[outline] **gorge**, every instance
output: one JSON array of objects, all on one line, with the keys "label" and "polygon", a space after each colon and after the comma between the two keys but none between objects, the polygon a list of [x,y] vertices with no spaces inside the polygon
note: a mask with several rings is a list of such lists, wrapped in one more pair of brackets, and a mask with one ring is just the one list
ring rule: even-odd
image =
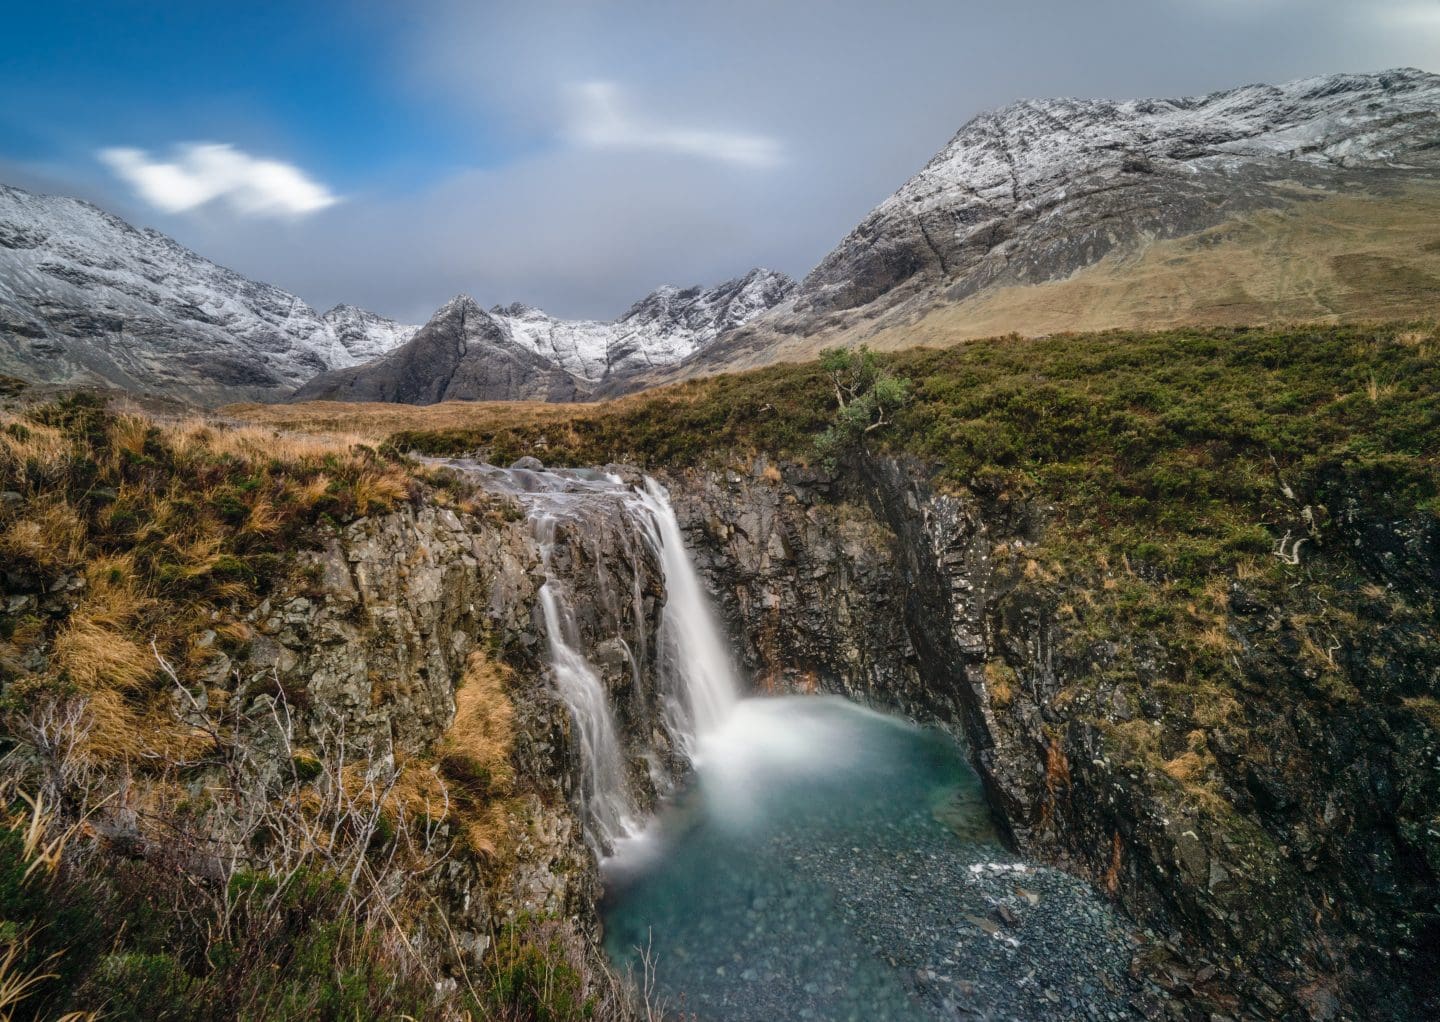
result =
[{"label": "gorge", "polygon": [[[311,849],[309,870],[367,861],[378,873],[354,891],[407,921],[387,988],[414,991],[415,1013],[438,996],[499,1004],[546,986],[559,1018],[643,1016],[609,977],[612,962],[650,976],[672,1009],[767,1010],[769,989],[830,1016],[942,1017],[953,1009],[1000,1016],[1343,1017],[1363,1002],[1402,1018],[1429,1002],[1434,735],[1426,721],[1437,540],[1434,518],[1407,493],[1404,465],[1321,447],[1286,463],[1282,490],[1263,461],[1233,537],[1234,559],[1186,567],[1215,516],[1165,532],[1170,500],[1127,512],[1167,544],[1099,545],[1075,528],[1112,512],[1059,461],[1068,489],[1014,491],[972,469],[960,484],[915,440],[854,452],[833,466],[749,451],[734,429],[776,451],[826,386],[810,367],[721,381],[663,410],[661,433],[647,434],[652,403],[495,432],[393,433],[385,451],[251,426],[160,424],[79,396],[12,415],[1,450],[14,483],[4,506],[10,693],[4,707],[17,758],[94,829],[85,858],[105,872],[63,874],[52,902],[104,905],[80,941],[52,924],[74,978],[36,1001],[38,1011],[106,999],[169,959],[106,947],[153,938],[124,884],[139,875],[145,900],[178,870],[194,893],[245,891],[237,921],[255,918],[253,805],[317,803],[365,785],[335,824],[362,843]],[[1359,336],[1377,359],[1415,358],[1407,343],[1337,331],[1297,348],[1285,334],[1236,338],[1237,401],[1271,344],[1289,353],[1292,389]],[[301,1006],[329,993],[327,974],[198,972],[176,953],[174,989],[221,1006],[275,975]],[[984,377],[984,348],[895,363],[928,389]],[[1053,407],[1123,415],[1135,392],[1101,346],[1089,354],[1122,405],[1054,401]],[[1333,437],[1370,399],[1336,405],[1322,371],[1311,437]],[[84,525],[73,560],[25,544],[60,513]],[[135,681],[118,694],[83,668],[91,634]],[[991,438],[1035,418],[983,393]],[[308,920],[375,918],[320,888]],[[1172,367],[1212,349],[1189,335],[1165,343]],[[1159,433],[1148,471],[1171,472],[1190,446],[1166,447]],[[1314,552],[1267,555],[1309,520]],[[138,595],[126,570],[166,585]]]},{"label": "gorge", "polygon": [[[1048,1003],[1094,1018],[1123,1018],[1125,969],[1138,938],[1086,884],[1015,858],[999,843],[979,781],[952,735],[927,731],[838,697],[746,695],[663,485],[627,470],[548,470],[529,457],[506,469],[460,460],[434,462],[524,509],[545,577],[536,594],[555,690],[569,712],[579,762],[575,806],[606,881],[605,946],[614,966],[631,975],[652,971],[656,1004],[732,1019],[945,1019],[962,1010],[996,1018],[1027,1014]],[[589,603],[613,605],[629,601],[634,630],[601,639],[634,690],[612,691],[588,658],[576,615]],[[593,591],[585,585],[585,569],[603,564]],[[618,727],[612,702],[627,707],[625,728]]]}]

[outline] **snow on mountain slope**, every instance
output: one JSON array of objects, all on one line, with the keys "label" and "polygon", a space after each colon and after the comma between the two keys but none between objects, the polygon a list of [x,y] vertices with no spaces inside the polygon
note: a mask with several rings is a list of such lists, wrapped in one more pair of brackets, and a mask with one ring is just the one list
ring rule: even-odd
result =
[{"label": "snow on mountain slope", "polygon": [[444,400],[576,400],[590,395],[599,385],[617,383],[651,368],[670,366],[700,350],[720,336],[787,299],[796,283],[784,274],[757,268],[743,277],[709,288],[660,287],[612,322],[562,320],[523,304],[497,306],[487,313],[466,295],[457,296],[401,347],[362,365],[324,372],[296,391],[295,400],[355,400],[427,403]]},{"label": "snow on mountain slope", "polygon": [[513,341],[548,358],[575,377],[592,383],[682,361],[724,332],[741,325],[787,298],[797,285],[785,274],[757,267],[744,276],[710,288],[662,286],[640,301],[612,322],[560,320],[534,308],[520,304],[492,308],[491,314],[506,326]]},{"label": "snow on mountain slope", "polygon": [[278,397],[318,372],[367,360],[408,339],[417,330],[351,306],[339,306],[322,316],[297,297],[278,288],[253,281],[200,257],[157,231],[136,228],[82,200],[40,195],[0,184],[0,371],[44,382],[106,384],[140,392],[161,393],[206,401]]},{"label": "snow on mountain slope", "polygon": [[1407,69],[1372,74],[1330,75],[1275,86],[1253,85],[1197,98],[1112,101],[1065,99],[1023,101],[973,119],[918,173],[868,215],[802,282],[796,304],[799,310],[847,309],[868,303],[916,277],[945,282],[947,300],[959,298],[997,281],[1031,283],[1063,277],[1122,246],[1201,230],[1240,212],[1292,200],[1297,186],[1331,189],[1355,188],[1440,171],[1440,76]]},{"label": "snow on mountain slope", "polygon": [[321,318],[327,325],[350,359],[349,364],[356,364],[373,359],[405,343],[418,331],[419,326],[401,324],[368,310],[349,304],[339,304],[325,312]]}]

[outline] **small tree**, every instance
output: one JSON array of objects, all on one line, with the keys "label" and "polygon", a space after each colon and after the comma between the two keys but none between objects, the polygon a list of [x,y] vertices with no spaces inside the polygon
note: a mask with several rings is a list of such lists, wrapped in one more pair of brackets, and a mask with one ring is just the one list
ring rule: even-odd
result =
[{"label": "small tree", "polygon": [[891,423],[896,412],[905,405],[909,397],[908,381],[891,375],[881,367],[876,354],[863,344],[857,348],[832,348],[821,351],[820,364],[832,386],[838,408],[829,426],[816,442],[817,450],[827,467],[833,470],[840,457],[860,444],[865,436]]}]

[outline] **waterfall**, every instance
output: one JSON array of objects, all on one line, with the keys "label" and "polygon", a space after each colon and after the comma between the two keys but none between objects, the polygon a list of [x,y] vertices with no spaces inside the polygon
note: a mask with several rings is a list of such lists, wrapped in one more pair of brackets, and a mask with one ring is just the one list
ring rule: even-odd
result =
[{"label": "waterfall", "polygon": [[[584,561],[572,552],[585,547],[596,558],[614,554],[601,537],[617,540],[635,570],[628,589],[638,630],[631,643],[624,635],[614,635],[629,656],[637,691],[650,646],[643,629],[644,583],[642,561],[633,546],[637,537],[660,564],[665,596],[654,655],[659,716],[674,748],[696,761],[705,737],[719,729],[737,701],[739,688],[728,644],[716,622],[665,489],[648,477],[636,488],[616,476],[588,470],[503,469],[464,460],[436,460],[523,506],[546,579],[538,589],[539,610],[547,639],[554,689],[570,711],[582,761],[582,802],[588,841],[601,855],[641,829],[627,769],[627,755],[601,674],[585,655],[573,585]],[[602,571],[595,596],[601,603],[621,597],[609,591]],[[570,553],[560,564],[556,553],[562,546]]]},{"label": "waterfall", "polygon": [[648,476],[637,497],[640,507],[650,516],[655,542],[663,564],[667,594],[659,636],[664,677],[670,694],[666,707],[667,727],[692,759],[697,755],[699,740],[715,731],[728,717],[738,698],[738,685],[728,644],[714,619],[709,600],[686,547],[666,490]]},{"label": "waterfall", "polygon": [[594,841],[602,850],[636,829],[623,755],[604,686],[599,676],[579,648],[579,636],[572,608],[563,598],[551,568],[558,518],[554,513],[542,512],[531,515],[532,529],[540,548],[542,565],[547,577],[538,592],[550,653],[556,689],[569,708],[580,739],[584,784],[582,795]]}]

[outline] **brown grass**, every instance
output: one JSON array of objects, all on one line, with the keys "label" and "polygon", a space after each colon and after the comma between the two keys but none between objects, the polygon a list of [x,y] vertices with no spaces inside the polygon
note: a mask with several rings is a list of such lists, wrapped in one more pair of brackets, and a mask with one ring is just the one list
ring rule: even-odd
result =
[{"label": "brown grass", "polygon": [[451,780],[451,796],[468,843],[473,850],[490,855],[498,854],[507,842],[508,797],[513,790],[515,778],[512,758],[515,725],[513,705],[508,693],[510,669],[479,651],[472,653],[462,680],[455,693],[455,719],[436,750],[442,770]]},{"label": "brown grass", "polygon": [[470,402],[456,401],[424,406],[389,404],[316,401],[281,405],[246,403],[225,406],[220,413],[267,428],[264,432],[282,431],[309,434],[324,442],[378,444],[399,431],[462,429],[481,423],[504,423],[524,428],[540,426],[562,431],[573,428],[573,422],[593,417],[599,409],[639,400],[639,395],[594,405],[556,404],[537,402]]},{"label": "brown grass", "polygon": [[80,561],[83,557],[85,528],[78,514],[60,495],[46,495],[31,503],[24,515],[15,519],[0,534],[0,554],[14,563],[26,563],[42,570],[51,570]]},{"label": "brown grass", "polygon": [[151,642],[171,661],[197,668],[218,654],[192,641],[207,628],[233,644],[248,641],[248,628],[237,617],[259,600],[257,588],[274,580],[259,573],[288,571],[285,553],[322,510],[341,519],[388,509],[408,498],[412,480],[407,468],[379,457],[357,437],[300,437],[262,425],[231,426],[198,418],[165,425],[140,414],[106,412],[98,403],[80,399],[0,414],[0,488],[21,495],[0,507],[0,560],[23,574],[19,591],[59,604],[59,613],[18,615],[0,646],[0,669],[13,703],[21,692],[74,689],[89,700],[91,724],[83,749],[90,761],[137,761],[159,749],[181,747],[191,739],[174,727]]},{"label": "brown grass", "polygon": [[1010,706],[1015,694],[1014,683],[1016,679],[1015,671],[1001,661],[993,660],[985,662],[984,669],[986,684],[992,705],[1000,710]]}]

